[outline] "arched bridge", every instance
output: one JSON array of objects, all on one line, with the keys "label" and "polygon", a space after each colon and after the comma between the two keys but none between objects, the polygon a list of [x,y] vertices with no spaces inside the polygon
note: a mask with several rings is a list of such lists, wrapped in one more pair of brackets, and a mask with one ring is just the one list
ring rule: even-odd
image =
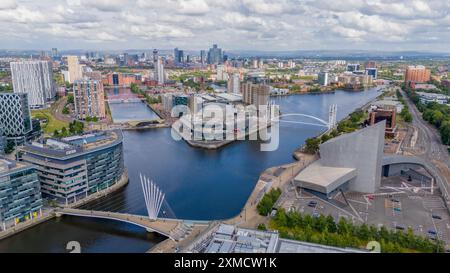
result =
[{"label": "arched bridge", "polygon": [[135,215],[122,213],[101,211],[97,211],[68,208],[64,208],[56,211],[56,216],[66,215],[82,217],[114,220],[132,224],[145,228],[149,232],[155,232],[165,236],[175,241],[179,241],[186,237],[195,226],[205,226],[209,225],[209,221],[188,221],[176,219],[171,219],[159,218],[155,220],[151,220],[148,216]]},{"label": "arched bridge", "polygon": [[[329,114],[328,121],[326,121],[322,119],[315,116],[300,113],[296,113],[284,114],[277,117],[277,120],[284,123],[290,123],[299,124],[310,125],[314,126],[327,127],[328,129],[332,129],[336,125],[337,119],[336,115],[337,113],[337,106],[334,104],[329,106]],[[299,117],[306,118],[312,120],[312,122],[300,121],[291,120],[287,119],[279,119],[281,118],[285,118],[288,117]]]}]

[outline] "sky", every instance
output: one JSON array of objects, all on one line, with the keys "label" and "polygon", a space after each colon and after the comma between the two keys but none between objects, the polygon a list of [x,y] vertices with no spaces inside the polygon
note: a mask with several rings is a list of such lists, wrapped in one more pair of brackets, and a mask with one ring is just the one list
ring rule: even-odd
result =
[{"label": "sky", "polygon": [[226,50],[250,50],[273,51],[308,50],[358,50],[401,51],[412,50],[430,52],[450,52],[450,0],[246,0],[38,0],[0,0],[0,17],[1,49],[34,49],[41,50],[56,47],[60,50],[78,49],[95,50],[150,49],[152,48],[169,49],[176,47],[187,50],[208,49],[214,42]]}]

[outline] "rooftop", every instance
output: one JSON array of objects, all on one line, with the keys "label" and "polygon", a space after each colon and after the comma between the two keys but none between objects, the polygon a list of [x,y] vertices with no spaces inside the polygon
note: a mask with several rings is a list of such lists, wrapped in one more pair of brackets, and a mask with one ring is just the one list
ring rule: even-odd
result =
[{"label": "rooftop", "polygon": [[295,177],[295,181],[303,184],[301,185],[307,188],[311,188],[319,192],[328,193],[356,176],[357,172],[355,168],[331,167],[322,165],[321,161],[317,160],[302,171]]},{"label": "rooftop", "polygon": [[120,130],[115,130],[111,131],[107,131],[97,132],[57,139],[50,138],[40,142],[34,142],[26,145],[20,148],[21,151],[35,153],[50,157],[58,158],[73,157],[88,152],[94,151],[98,149],[102,149],[115,144],[122,142],[122,134]]},{"label": "rooftop", "polygon": [[24,168],[28,167],[31,165],[21,162],[19,162],[12,160],[6,158],[0,157],[0,176],[2,176],[4,174]]}]

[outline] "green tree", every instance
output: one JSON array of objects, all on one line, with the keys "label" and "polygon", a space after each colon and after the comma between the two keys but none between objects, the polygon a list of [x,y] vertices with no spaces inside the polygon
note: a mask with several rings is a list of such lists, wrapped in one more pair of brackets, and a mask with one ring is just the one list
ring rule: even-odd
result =
[{"label": "green tree", "polygon": [[447,120],[442,123],[440,129],[439,127],[439,131],[441,135],[441,139],[444,145],[450,145],[450,121],[448,120]]},{"label": "green tree", "polygon": [[74,102],[74,98],[73,93],[72,95],[71,93],[67,95],[67,103],[69,104],[73,104]]},{"label": "green tree", "polygon": [[319,147],[321,140],[318,138],[307,138],[305,142],[305,149],[304,147],[305,152],[312,154],[316,153],[319,149]]}]

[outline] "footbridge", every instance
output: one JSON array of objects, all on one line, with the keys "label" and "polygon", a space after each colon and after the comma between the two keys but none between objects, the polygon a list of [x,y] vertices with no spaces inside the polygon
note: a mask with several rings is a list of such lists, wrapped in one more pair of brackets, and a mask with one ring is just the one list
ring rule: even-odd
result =
[{"label": "footbridge", "polygon": [[202,221],[186,220],[163,218],[158,218],[165,195],[159,188],[159,187],[144,175],[140,174],[140,178],[146,207],[147,208],[148,216],[130,214],[124,213],[70,208],[60,208],[55,211],[57,217],[64,215],[92,218],[96,218],[112,220],[128,223],[144,228],[149,232],[155,232],[167,237],[175,241],[179,241],[182,240],[188,236],[194,228],[198,230],[209,225],[210,221]]},{"label": "footbridge", "polygon": [[155,232],[171,239],[175,241],[179,241],[186,237],[195,226],[207,226],[211,223],[208,221],[198,221],[184,220],[164,218],[160,218],[153,220],[147,216],[122,213],[115,212],[99,211],[69,208],[64,208],[56,210],[56,216],[67,215],[81,217],[105,219],[113,220],[132,224],[144,228],[149,232]]}]

